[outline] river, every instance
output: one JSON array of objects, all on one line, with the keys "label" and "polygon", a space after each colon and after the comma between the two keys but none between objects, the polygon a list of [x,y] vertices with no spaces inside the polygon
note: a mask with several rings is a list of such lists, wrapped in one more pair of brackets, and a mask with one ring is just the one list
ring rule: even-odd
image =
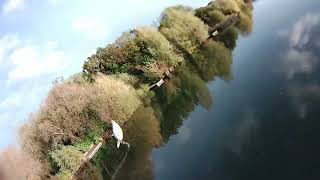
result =
[{"label": "river", "polygon": [[181,85],[180,89],[172,89],[177,95],[168,96],[168,87],[156,91],[155,102],[151,103],[153,107],[141,107],[133,118],[140,121],[133,121],[125,127],[128,141],[133,145],[114,178],[119,179],[152,179],[161,180],[214,179],[218,180],[251,179],[320,179],[320,123],[319,119],[320,105],[320,1],[310,0],[259,0],[254,3],[253,18],[253,30],[250,34],[239,36],[236,47],[232,52],[232,62],[229,74],[204,81],[191,69],[181,69],[177,78],[172,81]]}]

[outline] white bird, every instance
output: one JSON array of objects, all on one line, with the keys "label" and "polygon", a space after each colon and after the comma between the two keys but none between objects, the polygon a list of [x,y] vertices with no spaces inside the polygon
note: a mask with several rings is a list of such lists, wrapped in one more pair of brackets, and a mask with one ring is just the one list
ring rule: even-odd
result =
[{"label": "white bird", "polygon": [[113,132],[113,136],[117,139],[117,148],[119,148],[121,143],[122,143],[123,139],[123,132],[121,128],[115,121],[111,120]]}]

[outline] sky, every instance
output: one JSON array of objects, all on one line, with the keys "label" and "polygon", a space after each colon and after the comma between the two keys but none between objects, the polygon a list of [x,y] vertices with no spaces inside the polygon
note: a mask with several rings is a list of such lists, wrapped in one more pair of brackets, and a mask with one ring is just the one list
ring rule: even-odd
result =
[{"label": "sky", "polygon": [[10,145],[18,146],[18,140],[17,136],[19,128],[27,119],[30,113],[35,113],[45,98],[52,85],[52,81],[58,77],[62,77],[67,78],[71,75],[81,71],[82,65],[88,56],[94,53],[96,48],[105,46],[109,43],[111,43],[125,31],[138,26],[153,25],[157,24],[160,15],[163,9],[169,6],[180,4],[196,7],[205,6],[209,0],[120,0],[113,1],[109,0],[16,0],[0,0],[0,139],[0,150],[5,148]]}]

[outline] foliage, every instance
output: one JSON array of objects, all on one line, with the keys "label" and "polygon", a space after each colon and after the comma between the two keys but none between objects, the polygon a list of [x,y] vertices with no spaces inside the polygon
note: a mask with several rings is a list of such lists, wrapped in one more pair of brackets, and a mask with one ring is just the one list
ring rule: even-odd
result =
[{"label": "foliage", "polygon": [[218,41],[219,41],[223,42],[225,47],[232,50],[236,47],[236,43],[238,38],[238,32],[235,27],[232,27],[230,28],[222,34],[221,34],[215,39]]},{"label": "foliage", "polygon": [[105,132],[109,127],[110,129],[110,125],[104,124],[100,124],[97,129],[93,130],[92,130],[86,134],[86,136],[75,143],[74,146],[79,150],[83,152],[87,152],[92,144],[94,143],[98,143]]},{"label": "foliage", "polygon": [[244,34],[248,34],[251,33],[253,28],[252,15],[247,15],[242,13],[241,15],[240,13],[240,21],[236,24],[238,25],[236,25],[239,30]]},{"label": "foliage", "polygon": [[200,78],[198,74],[189,70],[194,67],[181,66],[178,70],[175,77],[165,84],[162,88],[158,90],[155,98],[153,102],[153,107],[156,111],[157,117],[161,119],[161,134],[165,142],[167,142],[170,136],[177,133],[178,129],[182,124],[183,120],[186,119],[198,104],[207,109],[211,108],[212,102],[212,98],[208,89],[204,81]]},{"label": "foliage", "polygon": [[77,171],[81,164],[83,155],[78,149],[73,146],[63,146],[59,149],[57,149],[50,153],[50,155],[53,160],[57,165],[60,169],[60,176],[66,176],[70,175],[71,176]]},{"label": "foliage", "polygon": [[79,73],[77,73],[68,78],[68,79],[63,82],[68,83],[72,83],[83,84],[87,83],[86,78],[85,80],[82,72]]},{"label": "foliage", "polygon": [[[252,29],[252,5],[250,0],[217,0],[210,3],[205,7],[194,10],[188,7],[180,6],[168,8],[162,14],[159,29],[148,27],[140,27],[124,33],[113,43],[97,49],[96,53],[89,57],[84,63],[82,72],[75,75],[66,80],[57,80],[37,113],[31,114],[28,122],[21,129],[20,138],[23,151],[33,164],[37,171],[29,170],[29,164],[23,167],[27,173],[31,172],[35,175],[30,179],[45,178],[45,175],[56,174],[59,179],[69,179],[78,168],[82,157],[82,153],[87,151],[92,143],[97,143],[108,128],[111,119],[122,125],[126,123],[124,137],[133,145],[132,158],[125,164],[120,177],[134,177],[139,178],[146,174],[145,178],[152,177],[152,170],[147,168],[151,165],[150,158],[153,146],[159,146],[168,140],[171,135],[177,133],[178,129],[198,104],[207,109],[212,106],[213,101],[205,81],[213,80],[217,76],[226,79],[231,79],[231,69],[232,59],[231,50],[235,47],[239,29],[243,33],[249,33]],[[115,143],[113,139],[96,154],[91,163],[85,165],[89,170],[90,175],[83,174],[79,177],[101,179],[100,171],[104,171],[105,166],[118,164],[120,160],[116,157],[125,155],[123,149],[115,150]],[[208,32],[213,29],[215,25],[226,20],[230,14],[238,13],[240,21],[233,27],[216,37],[216,41],[208,40]],[[149,92],[149,84],[159,80],[169,68],[175,70],[173,78],[165,82],[163,86],[154,92]],[[4,163],[0,157],[0,175],[1,175]],[[14,159],[15,163],[25,159]],[[153,107],[147,107],[150,103]],[[184,61],[183,57],[189,59]],[[125,171],[130,168],[130,172]]]},{"label": "foliage", "polygon": [[180,7],[178,8],[172,7],[174,8],[168,8],[164,11],[162,15],[159,29],[162,34],[171,42],[175,45],[180,47],[184,49],[189,53],[193,53],[196,49],[198,47],[207,39],[208,35],[208,26],[203,23],[200,19],[196,17],[192,11],[184,9]]},{"label": "foliage", "polygon": [[130,142],[131,146],[130,153],[129,151],[130,156],[128,156],[122,167],[117,175],[117,179],[152,179],[152,162],[151,158],[152,152],[154,146],[160,146],[162,143],[162,137],[160,133],[160,128],[159,121],[155,115],[153,108],[149,107],[140,106],[129,121],[125,130],[126,137],[128,142]]},{"label": "foliage", "polygon": [[243,0],[215,0],[212,4],[224,14],[227,15],[234,13],[236,13],[240,11],[240,9],[238,5],[238,1],[239,2]]},{"label": "foliage", "polygon": [[[224,21],[227,17],[228,16],[234,14],[232,15],[238,14],[238,16],[239,20],[235,26],[236,26],[241,33],[245,34],[249,34],[252,30],[252,1],[248,0],[215,0],[210,3],[205,7],[200,8],[196,10],[196,16],[198,17],[206,23],[211,27],[213,27],[219,23]],[[235,35],[233,30],[231,35]]]},{"label": "foliage", "polygon": [[106,74],[128,73],[137,76],[145,81],[151,81],[158,80],[168,68],[177,66],[179,62],[182,62],[182,58],[178,55],[174,53],[174,49],[166,38],[154,28],[142,27],[123,34],[115,43],[111,44],[104,48],[98,48],[96,54],[95,54],[88,58],[83,67],[83,72],[87,79],[93,78],[93,76],[99,72]]},{"label": "foliage", "polygon": [[137,41],[141,43],[138,44],[145,44],[148,46],[148,50],[151,55],[152,53],[152,63],[146,64],[146,66],[142,68],[146,75],[145,76],[153,80],[157,80],[163,76],[164,71],[171,67],[175,67],[180,63],[183,61],[182,57],[175,53],[175,49],[174,48],[171,44],[161,33],[157,31],[157,29],[149,27],[141,27],[136,29],[137,37]]},{"label": "foliage", "polygon": [[225,79],[230,79],[231,77],[231,70],[232,58],[231,51],[222,44],[222,43],[214,41],[208,41],[201,49],[198,53],[193,55],[195,62],[196,65],[202,78],[207,81],[213,80],[216,75]]},{"label": "foliage", "polygon": [[234,13],[239,12],[239,17],[240,19],[236,26],[242,33],[247,34],[251,32],[252,30],[252,2],[246,2],[242,0],[216,0],[214,4],[217,7],[225,14],[230,14],[230,12]]},{"label": "foliage", "polygon": [[70,83],[56,84],[50,92],[46,100],[41,107],[38,113],[31,116],[30,121],[22,127],[21,131],[22,149],[41,161],[47,161],[47,155],[50,151],[54,151],[62,145],[75,145],[80,150],[85,151],[88,147],[89,143],[97,140],[107,127],[106,122],[112,119],[121,124],[126,121],[141,103],[134,89],[125,83],[112,77],[99,76],[94,84],[82,84]]},{"label": "foliage", "polygon": [[[73,179],[82,180],[102,180],[103,178],[101,172],[101,170],[95,166],[90,162],[88,162],[84,164],[82,168],[84,170],[82,171],[81,171],[77,174],[73,177],[76,177]],[[103,150],[102,148],[101,150]]]},{"label": "foliage", "polygon": [[211,27],[212,27],[221,22],[225,20],[226,18],[226,16],[218,9],[214,6],[213,5],[209,5],[206,7],[202,7],[195,10],[195,15],[198,17]]}]

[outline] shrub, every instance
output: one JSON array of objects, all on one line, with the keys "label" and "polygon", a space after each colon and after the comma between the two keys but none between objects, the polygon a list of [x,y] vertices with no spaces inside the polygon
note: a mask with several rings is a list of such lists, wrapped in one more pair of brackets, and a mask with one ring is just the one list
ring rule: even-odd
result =
[{"label": "shrub", "polygon": [[49,93],[48,96],[38,112],[30,117],[30,121],[23,126],[20,133],[22,149],[44,164],[50,170],[47,154],[57,149],[62,145],[73,145],[77,143],[79,149],[85,150],[87,142],[80,142],[84,139],[89,136],[91,131],[95,133],[91,138],[93,142],[97,136],[102,134],[106,128],[105,124],[112,119],[121,124],[127,120],[141,103],[136,91],[132,87],[125,83],[112,77],[98,76],[97,81],[92,84],[84,84],[70,83],[56,84]]},{"label": "shrub", "polygon": [[50,155],[53,160],[57,165],[60,169],[60,176],[70,176],[70,177],[77,171],[80,166],[82,162],[83,154],[73,146],[63,146],[59,149],[57,149],[50,153]]}]

